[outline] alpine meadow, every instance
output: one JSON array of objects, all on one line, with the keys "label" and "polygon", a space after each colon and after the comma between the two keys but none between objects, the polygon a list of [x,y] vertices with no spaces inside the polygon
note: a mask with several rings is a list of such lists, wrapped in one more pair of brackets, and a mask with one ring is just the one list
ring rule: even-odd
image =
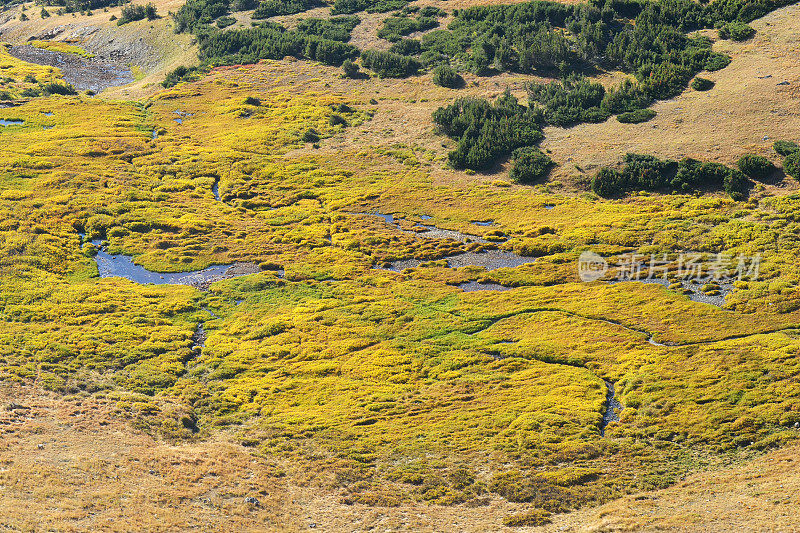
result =
[{"label": "alpine meadow", "polygon": [[800,3],[784,0],[0,0],[0,527],[10,531],[521,532],[798,531],[800,499]]}]

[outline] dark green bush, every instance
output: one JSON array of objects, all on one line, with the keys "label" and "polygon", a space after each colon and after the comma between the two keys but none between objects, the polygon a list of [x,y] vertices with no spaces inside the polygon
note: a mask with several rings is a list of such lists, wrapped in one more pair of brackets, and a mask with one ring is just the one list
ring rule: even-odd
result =
[{"label": "dark green bush", "polygon": [[735,21],[721,26],[719,30],[719,35],[721,39],[729,39],[740,42],[745,41],[751,38],[755,35],[756,31],[746,23]]},{"label": "dark green bush", "polygon": [[592,181],[591,185],[592,191],[602,197],[609,198],[621,195],[626,192],[627,188],[622,172],[606,167],[602,167],[595,176]]},{"label": "dark green bush", "polygon": [[360,73],[359,66],[351,60],[348,59],[343,62],[342,67],[345,77],[353,79],[358,77]]},{"label": "dark green bush", "polygon": [[421,54],[421,44],[420,40],[414,39],[402,39],[395,43],[389,48],[389,52],[407,56],[415,56]]},{"label": "dark green bush", "polygon": [[347,126],[347,122],[345,118],[340,115],[336,114],[332,114],[329,120],[329,124],[332,126],[340,125]]},{"label": "dark green bush", "polygon": [[607,112],[611,114],[625,113],[647,108],[652,103],[652,99],[641,86],[626,79],[616,88],[612,88],[607,91],[601,102],[600,107]]},{"label": "dark green bush", "polygon": [[257,97],[253,96],[249,96],[245,98],[244,103],[246,105],[256,106],[260,106],[261,104],[261,100]]},{"label": "dark green bush", "polygon": [[511,179],[519,183],[526,184],[531,184],[544,178],[549,172],[554,163],[551,158],[536,147],[523,147],[513,151],[513,165],[510,174]]},{"label": "dark green bush", "polygon": [[301,20],[298,24],[296,30],[307,35],[314,35],[326,39],[335,41],[346,42],[350,40],[352,31],[360,22],[359,16],[341,16],[328,19],[310,18]]},{"label": "dark green bush", "polygon": [[419,31],[423,31],[438,26],[438,21],[436,17],[427,17],[421,15],[414,19],[404,16],[393,16],[386,19],[383,26],[378,31],[377,36],[392,42],[397,42],[404,36]]},{"label": "dark green bush", "polygon": [[704,78],[696,77],[692,82],[691,86],[694,90],[701,91],[707,91],[713,88],[715,84],[713,81]]},{"label": "dark green bush", "polygon": [[117,25],[120,26],[130,22],[146,19],[151,21],[158,18],[156,7],[151,3],[144,5],[127,5],[122,8],[121,17],[117,21]]},{"label": "dark green bush", "polygon": [[776,169],[772,162],[762,156],[748,154],[741,157],[738,161],[737,165],[740,170],[747,176],[754,179],[764,179],[772,175]]},{"label": "dark green bush", "polygon": [[391,11],[402,9],[408,5],[409,0],[335,0],[331,13],[332,15],[345,14],[351,14],[363,11],[370,13],[385,13]]},{"label": "dark green bush", "polygon": [[704,66],[704,70],[711,72],[717,71],[722,69],[728,66],[731,61],[730,57],[724,54],[718,53],[712,53],[705,62]]},{"label": "dark green bush", "polygon": [[448,65],[441,65],[434,70],[433,75],[433,83],[443,87],[455,89],[461,87],[464,83],[463,79],[453,68]]},{"label": "dark green bush", "polygon": [[795,152],[800,151],[800,145],[794,142],[790,141],[784,141],[780,140],[775,142],[773,146],[775,151],[782,156],[787,156]]},{"label": "dark green bush", "polygon": [[226,0],[188,0],[172,15],[175,22],[175,31],[179,33],[184,32],[194,32],[206,26],[216,19],[227,14],[229,6]]},{"label": "dark green bush", "polygon": [[319,141],[320,137],[318,133],[314,128],[310,128],[303,134],[302,138],[303,142],[310,143],[315,143]]},{"label": "dark green bush", "polygon": [[522,106],[515,97],[507,91],[493,104],[481,99],[469,98],[458,99],[453,105],[440,108],[433,114],[434,121],[444,133],[458,141],[457,149],[449,153],[450,164],[457,169],[466,168],[474,170],[484,170],[490,168],[498,158],[522,147],[534,145],[544,137],[541,131],[542,117],[541,112],[534,108]]},{"label": "dark green bush", "polygon": [[50,95],[73,95],[78,94],[74,87],[70,84],[64,83],[65,84],[52,82],[52,83],[43,84],[41,90],[45,96]]},{"label": "dark green bush", "polygon": [[229,16],[224,16],[219,18],[216,22],[217,28],[223,29],[232,25],[236,23],[236,18]]},{"label": "dark green bush", "polygon": [[198,78],[201,71],[197,66],[193,67],[179,66],[167,74],[165,79],[162,83],[162,86],[166,88],[172,87],[182,81],[192,81]]},{"label": "dark green bush", "polygon": [[632,124],[647,122],[656,116],[656,112],[650,109],[639,109],[634,111],[623,113],[617,116],[617,120],[621,123]]},{"label": "dark green bush", "polygon": [[447,13],[443,10],[437,7],[433,6],[425,6],[419,11],[419,15],[426,17],[445,17]]},{"label": "dark green bush", "polygon": [[637,76],[647,92],[652,98],[661,100],[672,98],[680,94],[686,86],[692,75],[691,71],[683,65],[677,64],[670,62],[666,62],[654,65],[650,64],[644,66],[638,71]]},{"label": "dark green bush", "polygon": [[414,75],[419,71],[420,65],[415,59],[390,52],[375,50],[366,50],[361,53],[362,63],[365,67],[373,71],[379,76],[389,78],[402,78]]},{"label": "dark green bush", "polygon": [[203,36],[199,41],[200,56],[203,61],[218,64],[227,64],[254,63],[261,59],[282,59],[287,56],[312,59],[328,65],[338,66],[348,59],[356,59],[359,50],[352,45],[294,31],[288,31],[275,24],[265,23],[260,26],[252,28],[211,33]]},{"label": "dark green bush", "polygon": [[684,159],[677,163],[670,161],[663,161],[649,155],[627,154],[624,169],[620,171],[605,167],[600,170],[592,181],[592,190],[600,196],[607,197],[619,196],[627,192],[640,190],[676,192],[686,194],[700,189],[725,190],[735,201],[743,200],[746,196],[750,183],[740,171],[715,163],[705,163],[689,158]]},{"label": "dark green bush", "polygon": [[800,151],[796,151],[788,155],[784,160],[783,166],[785,173],[796,179],[800,181]]},{"label": "dark green bush", "polygon": [[743,173],[735,169],[729,169],[729,171],[724,178],[723,185],[724,190],[728,193],[733,200],[738,201],[746,200],[747,195],[747,191],[750,187],[750,183],[744,175]]},{"label": "dark green bush", "polygon": [[252,16],[253,19],[263,19],[281,15],[290,15],[304,12],[312,8],[315,4],[315,0],[263,0],[255,10]]},{"label": "dark green bush", "polygon": [[567,126],[581,122],[602,122],[610,116],[609,112],[599,108],[605,97],[605,90],[601,84],[591,82],[587,78],[579,76],[570,76],[559,82],[533,85],[529,86],[529,96],[531,100],[540,103],[545,109],[545,120],[550,124],[558,126]]},{"label": "dark green bush", "polygon": [[258,0],[233,0],[230,5],[230,10],[235,12],[244,11],[255,9],[258,5]]}]

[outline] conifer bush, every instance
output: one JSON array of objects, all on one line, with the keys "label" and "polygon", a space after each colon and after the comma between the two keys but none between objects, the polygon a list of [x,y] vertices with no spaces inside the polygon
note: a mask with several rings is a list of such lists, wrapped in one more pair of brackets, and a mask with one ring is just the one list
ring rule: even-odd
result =
[{"label": "conifer bush", "polygon": [[800,146],[796,142],[790,141],[780,140],[775,142],[773,146],[775,151],[782,156],[787,156],[795,152],[800,151]]},{"label": "conifer bush", "polygon": [[513,151],[513,165],[510,174],[511,179],[522,184],[530,184],[538,181],[546,177],[554,163],[551,158],[536,147],[523,147]]},{"label": "conifer bush", "polygon": [[433,79],[433,83],[443,87],[455,89],[463,85],[464,81],[462,77],[451,67],[448,65],[441,65],[434,70]]},{"label": "conifer bush", "polygon": [[770,176],[776,169],[772,162],[770,162],[766,157],[750,154],[748,154],[741,157],[738,161],[737,165],[740,170],[747,176],[754,179],[764,179]]}]

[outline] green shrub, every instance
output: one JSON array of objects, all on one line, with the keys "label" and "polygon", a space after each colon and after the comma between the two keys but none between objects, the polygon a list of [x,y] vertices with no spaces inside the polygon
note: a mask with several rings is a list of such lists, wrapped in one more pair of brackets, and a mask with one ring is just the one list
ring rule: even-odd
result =
[{"label": "green shrub", "polygon": [[598,172],[593,179],[591,185],[593,192],[602,197],[607,198],[618,196],[626,192],[626,184],[622,173],[614,169],[603,167]]},{"label": "green shrub", "polygon": [[237,22],[236,18],[229,16],[225,16],[219,18],[216,23],[218,28],[223,29],[232,25]]},{"label": "green shrub", "polygon": [[750,187],[750,183],[741,171],[734,169],[728,169],[728,174],[724,177],[723,188],[734,201],[742,201],[746,199],[747,195],[747,191]]},{"label": "green shrub", "polygon": [[631,124],[635,124],[649,121],[656,116],[656,112],[650,109],[639,109],[631,112],[623,113],[617,116],[617,120],[621,123]]},{"label": "green shrub", "polygon": [[652,99],[641,86],[626,79],[616,88],[612,88],[607,91],[601,102],[600,107],[604,110],[611,114],[616,114],[636,111],[647,108],[652,103]]},{"label": "green shrub", "polygon": [[736,21],[723,25],[719,30],[719,35],[721,39],[729,39],[740,42],[745,41],[751,38],[755,35],[756,31],[747,24],[743,22]]},{"label": "green shrub", "polygon": [[198,76],[202,71],[196,66],[192,67],[180,66],[167,74],[165,79],[162,83],[162,87],[169,88],[174,86],[178,83],[184,81],[192,81],[200,77]]},{"label": "green shrub", "polygon": [[408,5],[408,0],[335,0],[331,13],[332,15],[347,14],[351,14],[363,11],[370,13],[384,13],[401,9]]},{"label": "green shrub", "polygon": [[561,81],[542,84],[530,85],[529,90],[529,98],[533,101],[540,103],[545,109],[545,120],[552,125],[561,126],[567,126],[582,122],[602,122],[610,116],[609,112],[600,108],[605,96],[605,90],[601,84],[592,82],[581,76],[569,76]]},{"label": "green shrub", "polygon": [[311,8],[314,4],[313,0],[266,0],[261,2],[255,10],[252,16],[253,19],[263,19],[281,15],[291,15],[304,12]]},{"label": "green shrub", "polygon": [[485,170],[493,165],[498,158],[524,146],[533,146],[544,137],[541,130],[542,116],[538,108],[521,106],[516,98],[507,91],[493,104],[483,99],[469,98],[457,99],[454,104],[437,109],[433,115],[434,122],[441,128],[442,132],[458,141],[457,149],[448,154],[450,164],[457,169]]},{"label": "green shrub", "polygon": [[784,160],[784,170],[787,174],[796,179],[800,181],[800,151],[796,151],[788,155]]},{"label": "green shrub", "polygon": [[401,40],[402,36],[408,35],[415,32],[427,30],[437,26],[439,21],[434,17],[420,16],[414,19],[404,16],[393,16],[386,19],[383,26],[377,32],[377,37],[393,42]]},{"label": "green shrub", "polygon": [[246,105],[256,106],[256,107],[261,105],[261,101],[260,98],[253,96],[249,96],[245,98],[244,103]]},{"label": "green shrub", "polygon": [[433,83],[443,87],[455,89],[463,85],[464,81],[462,77],[451,67],[448,65],[442,65],[434,69],[433,78]]},{"label": "green shrub", "polygon": [[287,56],[311,59],[329,65],[340,66],[345,60],[357,57],[359,52],[357,48],[349,44],[319,37],[315,35],[307,35],[297,31],[289,31],[276,24],[265,23],[257,27],[204,34],[199,40],[200,57],[204,62],[218,65],[229,64],[254,63],[261,59],[282,59]]},{"label": "green shrub", "polygon": [[762,156],[748,154],[741,157],[738,161],[737,165],[740,170],[747,176],[754,179],[763,179],[769,177],[776,169],[772,162]]},{"label": "green shrub", "polygon": [[144,5],[128,5],[123,7],[120,19],[117,21],[117,25],[120,26],[130,22],[146,19],[151,21],[159,18],[157,14],[156,7],[151,3]]},{"label": "green shrub", "polygon": [[704,70],[711,72],[717,71],[722,69],[728,66],[731,62],[731,58],[725,54],[719,53],[713,53],[709,55],[709,56],[704,65]]},{"label": "green shrub", "polygon": [[630,191],[645,190],[655,191],[662,190],[686,194],[702,188],[723,189],[735,200],[742,200],[746,197],[750,182],[741,171],[716,163],[702,163],[694,159],[686,158],[677,163],[668,160],[663,162],[652,156],[627,153],[623,172],[605,167],[600,169],[592,182],[592,190],[601,197],[615,197]]},{"label": "green shrub", "polygon": [[787,156],[795,152],[800,151],[800,147],[797,143],[790,141],[786,141],[780,140],[775,142],[773,146],[775,151],[782,156]]},{"label": "green shrub", "polygon": [[302,138],[303,142],[310,143],[315,143],[319,141],[320,137],[318,133],[315,129],[311,128],[304,132]]},{"label": "green shrub", "polygon": [[390,52],[406,56],[415,56],[421,54],[421,41],[416,39],[403,39],[393,44],[389,49]]},{"label": "green shrub", "polygon": [[332,114],[329,120],[329,124],[332,126],[340,125],[347,126],[347,121],[340,115],[336,114]]},{"label": "green shrub", "polygon": [[375,50],[366,50],[361,53],[362,62],[365,67],[373,71],[381,77],[392,78],[404,78],[416,74],[419,70],[420,66],[419,62],[411,58],[390,52]]},{"label": "green shrub", "polygon": [[510,174],[511,179],[522,184],[531,184],[544,178],[549,172],[554,163],[551,158],[536,147],[523,147],[513,151],[513,156],[514,162]]},{"label": "green shrub", "polygon": [[74,87],[70,84],[64,84],[52,82],[42,85],[42,91],[45,96],[57,94],[58,95],[73,95],[78,94]]},{"label": "green shrub", "polygon": [[297,26],[297,31],[309,35],[314,35],[326,39],[343,42],[350,41],[352,30],[361,22],[358,16],[340,16],[327,19],[313,18],[304,19],[299,22]]},{"label": "green shrub", "polygon": [[646,65],[641,68],[637,74],[645,89],[653,98],[661,100],[672,98],[680,94],[686,86],[693,73],[685,66],[669,62],[665,62],[657,65]]},{"label": "green shrub", "polygon": [[343,62],[342,66],[343,72],[345,77],[353,79],[358,77],[360,73],[359,66],[353,61],[348,59]]},{"label": "green shrub", "polygon": [[713,81],[701,77],[697,77],[692,81],[691,85],[694,90],[699,91],[707,91],[713,88],[715,84]]}]

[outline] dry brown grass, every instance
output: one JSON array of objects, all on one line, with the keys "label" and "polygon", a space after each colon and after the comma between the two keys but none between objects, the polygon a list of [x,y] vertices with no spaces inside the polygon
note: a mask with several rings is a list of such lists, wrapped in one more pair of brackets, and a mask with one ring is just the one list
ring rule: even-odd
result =
[{"label": "dry brown grass", "polygon": [[[5,389],[2,394],[0,461],[3,490],[0,500],[0,516],[4,525],[14,530],[33,531],[45,530],[72,531],[106,530],[125,531],[174,531],[190,529],[213,530],[271,531],[294,528],[287,516],[296,507],[268,476],[270,470],[239,447],[221,440],[194,444],[173,446],[132,430],[112,412],[108,404],[98,399],[63,399],[31,389]],[[251,495],[263,502],[260,507],[245,503],[244,498]],[[11,401],[24,407],[8,411]]]},{"label": "dry brown grass", "polygon": [[692,532],[773,531],[797,531],[800,523],[797,514],[800,497],[800,449],[792,447],[759,457],[739,466],[694,475],[673,487],[652,493],[628,496],[597,508],[554,517],[552,525],[541,530],[549,532],[676,531]]},{"label": "dry brown grass", "polygon": [[[499,525],[511,506],[498,498],[487,499],[480,508],[415,505],[398,508],[376,508],[341,503],[341,494],[316,488],[314,472],[292,471],[292,465],[253,456],[248,449],[226,439],[224,434],[205,442],[169,444],[132,429],[112,411],[112,404],[96,398],[64,398],[32,388],[5,387],[0,392],[0,484],[0,522],[5,528],[20,531],[298,531],[313,528],[322,531],[512,531]],[[260,506],[244,502],[249,495],[259,499]]]},{"label": "dry brown grass", "polygon": [[[483,499],[478,507],[464,505],[448,507],[413,504],[394,509],[343,504],[339,493],[317,489],[314,472],[299,472],[271,458],[259,458],[221,434],[206,442],[170,444],[131,429],[104,400],[96,398],[65,398],[30,388],[3,388],[0,392],[0,483],[0,519],[6,528],[22,531],[58,530],[64,531],[300,531],[312,528],[321,531],[368,531],[463,532],[516,531],[569,532],[654,531],[791,531],[797,528],[796,508],[800,503],[800,449],[793,447],[768,454],[737,466],[693,475],[674,487],[653,493],[632,495],[599,507],[553,517],[553,523],[545,528],[506,528],[501,525],[502,517],[521,510],[496,497]],[[261,505],[245,503],[246,496],[255,496]]]}]

